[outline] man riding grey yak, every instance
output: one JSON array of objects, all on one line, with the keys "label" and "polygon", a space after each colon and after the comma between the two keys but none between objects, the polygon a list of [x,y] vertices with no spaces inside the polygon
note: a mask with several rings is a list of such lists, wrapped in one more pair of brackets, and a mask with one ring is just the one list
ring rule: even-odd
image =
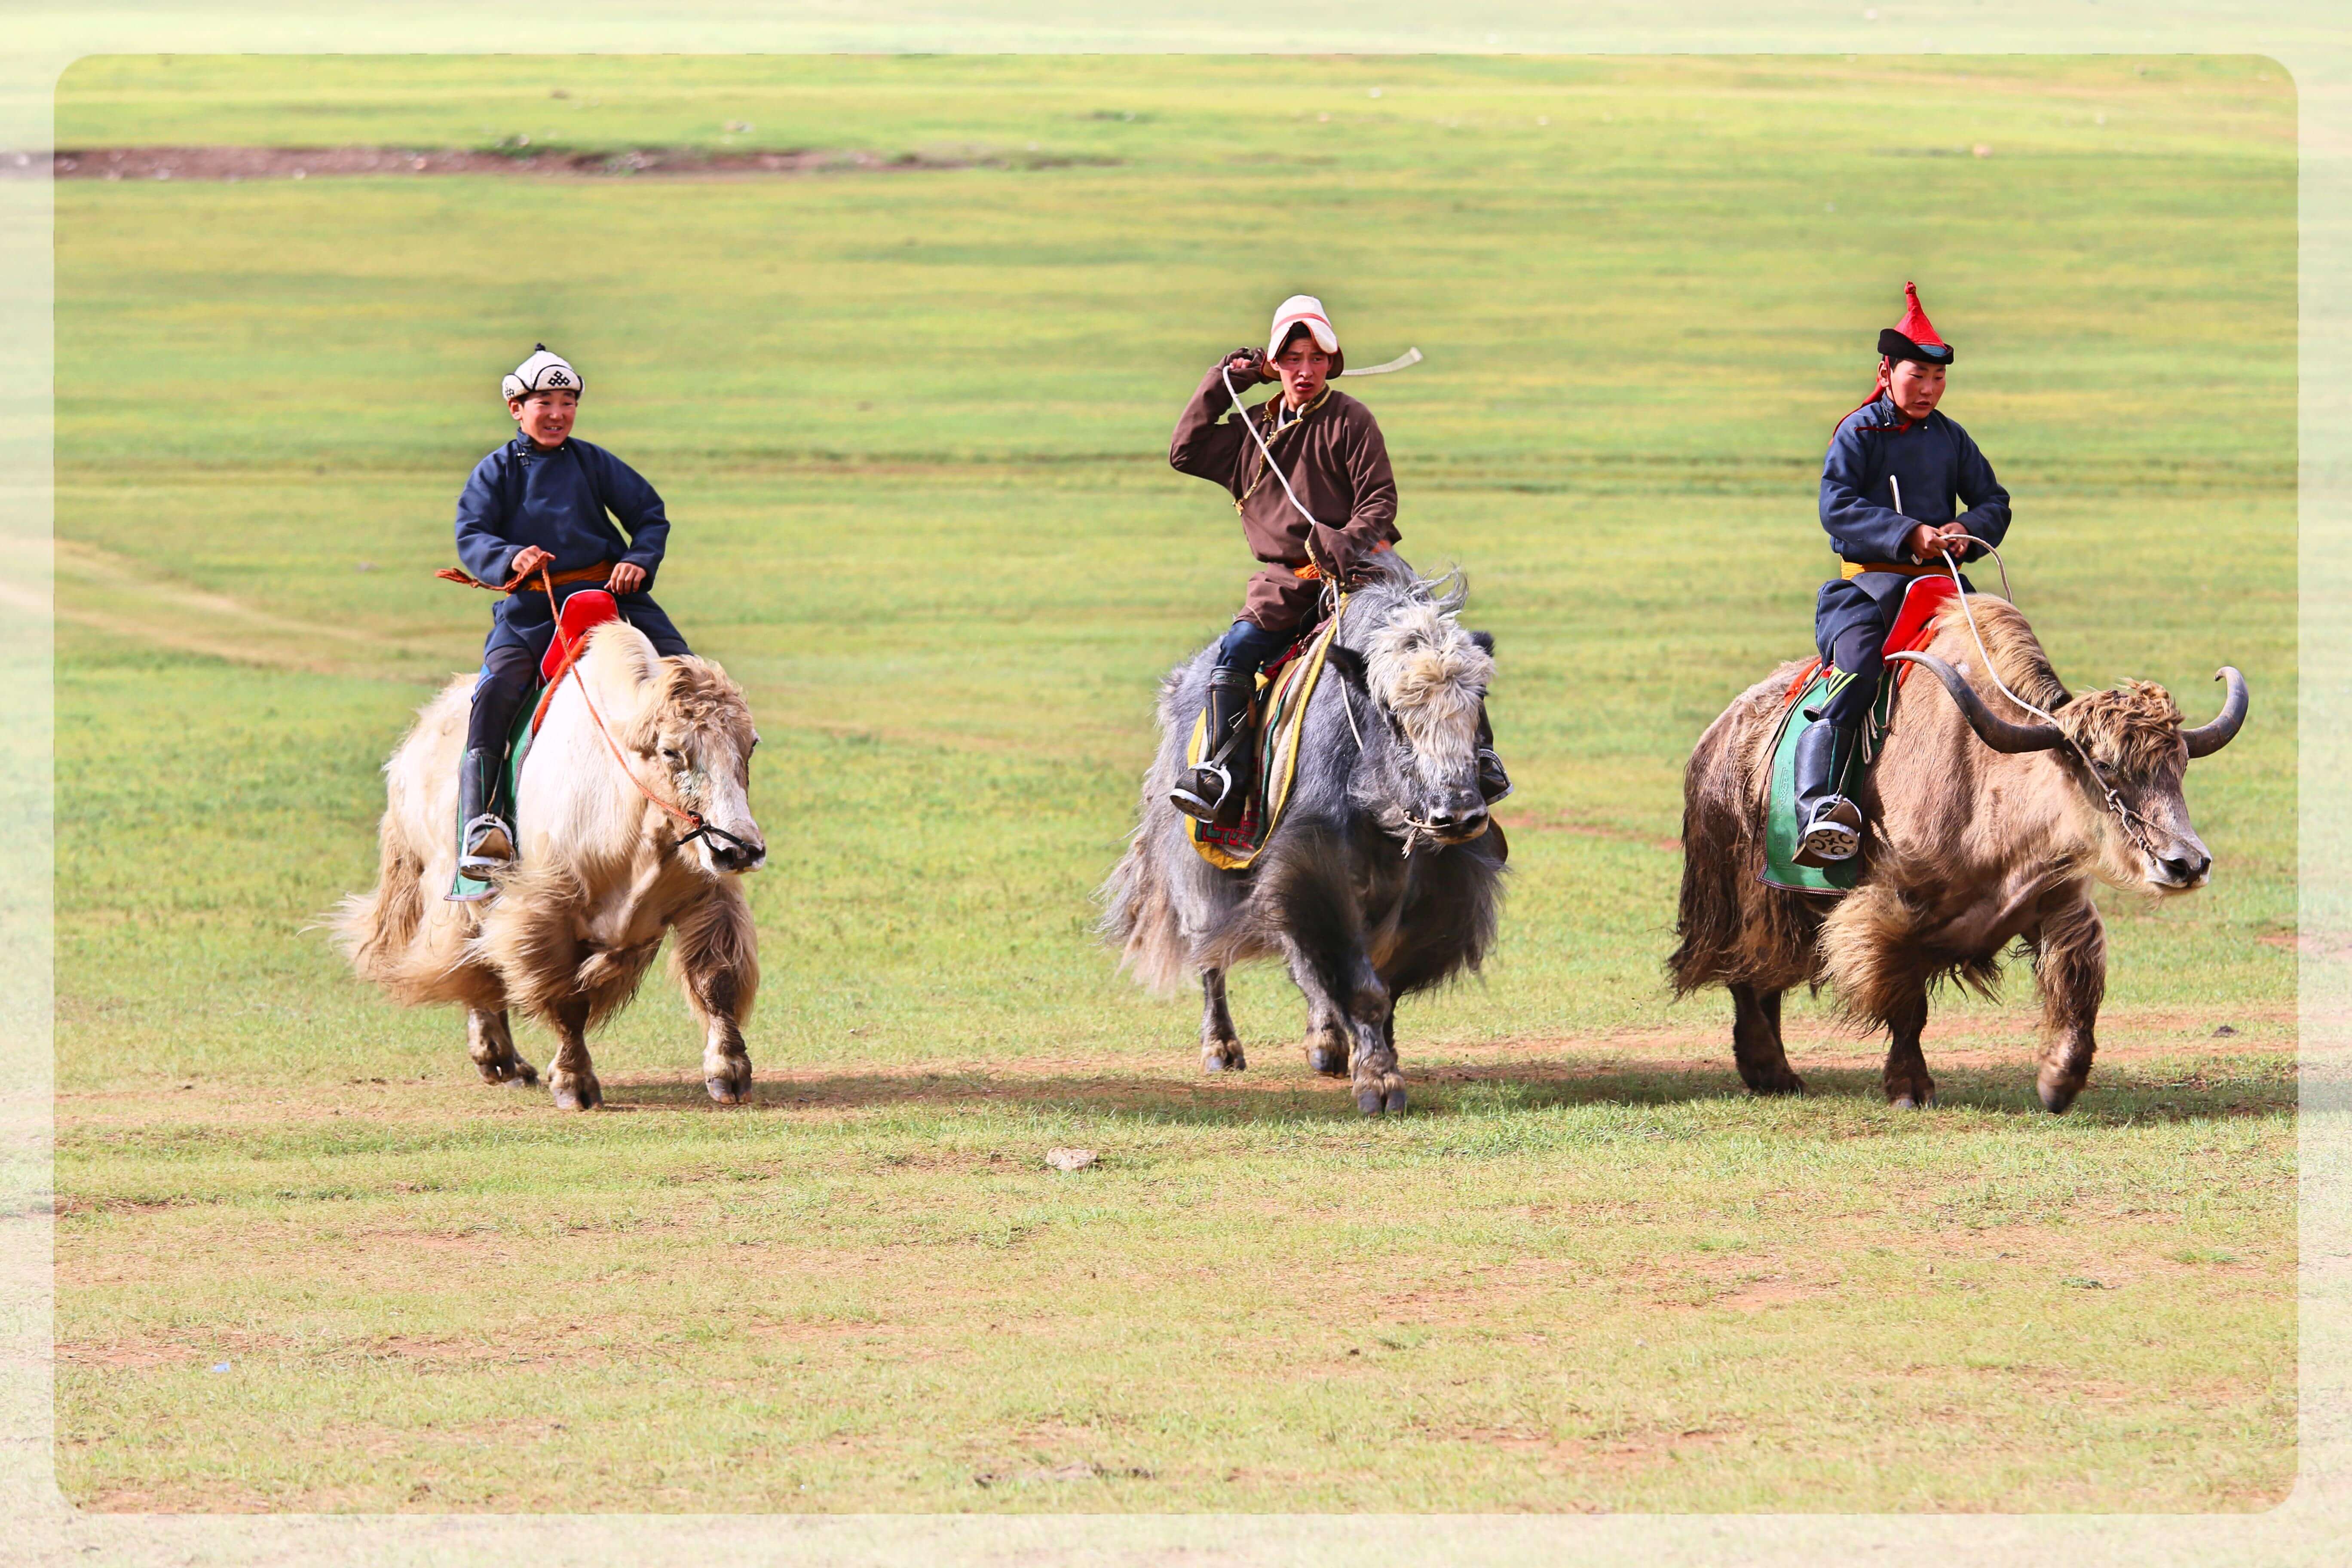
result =
[{"label": "man riding grey yak", "polygon": [[[1265,349],[1238,349],[1211,368],[1182,411],[1171,437],[1169,460],[1176,470],[1218,483],[1231,495],[1259,570],[1249,581],[1242,612],[1220,643],[1207,694],[1207,721],[1201,763],[1178,780],[1169,798],[1179,810],[1200,820],[1230,824],[1239,817],[1255,784],[1250,724],[1256,676],[1264,666],[1319,624],[1327,610],[1326,585],[1347,584],[1399,541],[1397,489],[1381,432],[1369,407],[1328,384],[1345,370],[1340,341],[1319,299],[1301,294],[1285,300],[1274,316]],[[1511,788],[1482,710],[1478,734],[1478,789],[1490,805]],[[1278,381],[1281,392],[1244,413],[1235,406],[1239,394]]]},{"label": "man riding grey yak", "polygon": [[502,392],[519,433],[476,466],[457,504],[456,543],[466,574],[506,595],[496,607],[472,703],[458,794],[459,871],[468,879],[486,883],[510,865],[517,847],[504,788],[509,738],[521,704],[535,685],[556,627],[544,574],[558,604],[583,589],[606,589],[615,597],[620,616],[645,633],[660,657],[686,655],[690,647],[648,592],[662,563],[669,527],[661,496],[619,457],[571,435],[585,378],[542,343],[502,381]]},{"label": "man riding grey yak", "polygon": [[1815,866],[1849,859],[1858,851],[1863,821],[1859,807],[1838,793],[1838,783],[1856,752],[1885,669],[1881,649],[1913,578],[1944,572],[1943,552],[1964,563],[1984,554],[1972,537],[1998,547],[2011,522],[2010,497],[1965,429],[1937,410],[1955,353],[1928,321],[1913,284],[1906,281],[1905,319],[1880,334],[1878,380],[1873,397],[1840,421],[1826,455],[1819,493],[1819,516],[1842,562],[1841,577],[1822,585],[1817,597],[1816,639],[1821,658],[1836,672],[1821,720],[1800,735],[1794,762],[1799,864]]}]

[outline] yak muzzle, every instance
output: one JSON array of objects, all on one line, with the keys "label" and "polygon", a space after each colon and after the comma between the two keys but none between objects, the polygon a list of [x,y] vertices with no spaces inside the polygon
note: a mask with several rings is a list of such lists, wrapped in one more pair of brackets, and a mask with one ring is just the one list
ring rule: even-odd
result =
[{"label": "yak muzzle", "polygon": [[713,862],[720,871],[731,874],[746,873],[759,868],[764,864],[766,854],[765,845],[757,839],[713,842],[711,853]]},{"label": "yak muzzle", "polygon": [[2148,882],[2158,891],[2166,894],[2187,891],[2203,886],[2210,879],[2212,863],[2210,854],[2200,842],[2193,839],[2173,843],[2161,854],[2147,853]]},{"label": "yak muzzle", "polygon": [[764,842],[757,837],[740,836],[706,821],[700,823],[680,841],[680,848],[698,840],[702,843],[713,869],[721,874],[740,874],[758,869],[765,862],[766,851]]},{"label": "yak muzzle", "polygon": [[1457,845],[1475,839],[1486,830],[1488,823],[1488,805],[1475,789],[1451,791],[1444,799],[1428,804],[1425,816],[1411,823],[1411,826],[1442,845]]}]

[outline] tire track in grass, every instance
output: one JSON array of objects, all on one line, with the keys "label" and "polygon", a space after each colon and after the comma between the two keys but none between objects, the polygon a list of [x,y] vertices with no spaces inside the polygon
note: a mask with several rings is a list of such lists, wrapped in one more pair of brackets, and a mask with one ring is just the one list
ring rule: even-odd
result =
[{"label": "tire track in grass", "polygon": [[150,574],[133,559],[75,541],[56,541],[54,605],[19,582],[0,581],[0,601],[27,614],[53,613],[56,618],[122,641],[265,668],[400,681],[429,679],[448,663],[446,649],[436,643],[407,639],[375,627],[305,620],[265,611],[228,595]]}]

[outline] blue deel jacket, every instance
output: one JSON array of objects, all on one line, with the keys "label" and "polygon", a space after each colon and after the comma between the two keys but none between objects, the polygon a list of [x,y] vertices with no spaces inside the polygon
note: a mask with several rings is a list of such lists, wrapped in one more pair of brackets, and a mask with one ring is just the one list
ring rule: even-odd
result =
[{"label": "blue deel jacket", "polygon": [[[1914,526],[1963,521],[1972,535],[1999,545],[2011,521],[2010,496],[1996,479],[1992,468],[1962,426],[1938,411],[1916,423],[1906,420],[1884,393],[1841,421],[1827,451],[1820,487],[1819,519],[1843,560],[1906,564],[1912,561],[1906,541]],[[1901,511],[1895,510],[1890,478],[1899,483]],[[1979,559],[1983,551],[1971,545],[1966,559]]]},{"label": "blue deel jacket", "polygon": [[461,563],[477,580],[498,586],[508,580],[515,556],[532,544],[552,552],[554,572],[576,570],[608,561],[634,563],[646,572],[649,592],[662,559],[670,526],[659,494],[639,474],[610,452],[575,437],[552,449],[542,449],[520,434],[478,463],[457,502],[455,539]]}]

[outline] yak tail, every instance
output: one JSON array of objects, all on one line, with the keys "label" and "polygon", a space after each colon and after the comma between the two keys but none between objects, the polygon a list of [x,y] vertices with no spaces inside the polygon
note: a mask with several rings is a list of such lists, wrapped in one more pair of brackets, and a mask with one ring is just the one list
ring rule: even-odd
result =
[{"label": "yak tail", "polygon": [[1741,873],[1747,870],[1744,844],[1724,842],[1723,824],[1698,808],[1685,808],[1682,837],[1684,862],[1675,929],[1678,942],[1665,963],[1675,995],[1684,997],[1707,985],[1739,978],[1736,956],[1745,944],[1748,913],[1741,894]]},{"label": "yak tail", "polygon": [[1772,713],[1749,700],[1733,704],[1702,736],[1686,767],[1682,835],[1683,869],[1675,930],[1679,942],[1665,962],[1668,976],[1677,998],[1712,984],[1771,983],[1768,976],[1806,973],[1812,933],[1795,896],[1765,890],[1758,879],[1764,868],[1763,812]]},{"label": "yak tail", "polygon": [[1120,951],[1120,965],[1155,994],[1171,994],[1191,973],[1191,955],[1181,937],[1166,879],[1154,854],[1149,812],[1130,837],[1126,851],[1096,895],[1106,910],[1097,928],[1106,942]]},{"label": "yak tail", "polygon": [[1720,719],[1701,740],[1686,767],[1682,832],[1683,868],[1675,928],[1678,943],[1665,963],[1675,994],[1683,997],[1706,985],[1738,978],[1736,955],[1743,945],[1748,911],[1741,884],[1748,858],[1744,809],[1726,752],[1733,739]]},{"label": "yak tail", "polygon": [[397,992],[404,988],[407,958],[425,914],[424,859],[408,841],[395,813],[387,811],[380,825],[380,861],[377,886],[367,893],[348,895],[337,903],[328,923],[352,965],[362,978]]}]

